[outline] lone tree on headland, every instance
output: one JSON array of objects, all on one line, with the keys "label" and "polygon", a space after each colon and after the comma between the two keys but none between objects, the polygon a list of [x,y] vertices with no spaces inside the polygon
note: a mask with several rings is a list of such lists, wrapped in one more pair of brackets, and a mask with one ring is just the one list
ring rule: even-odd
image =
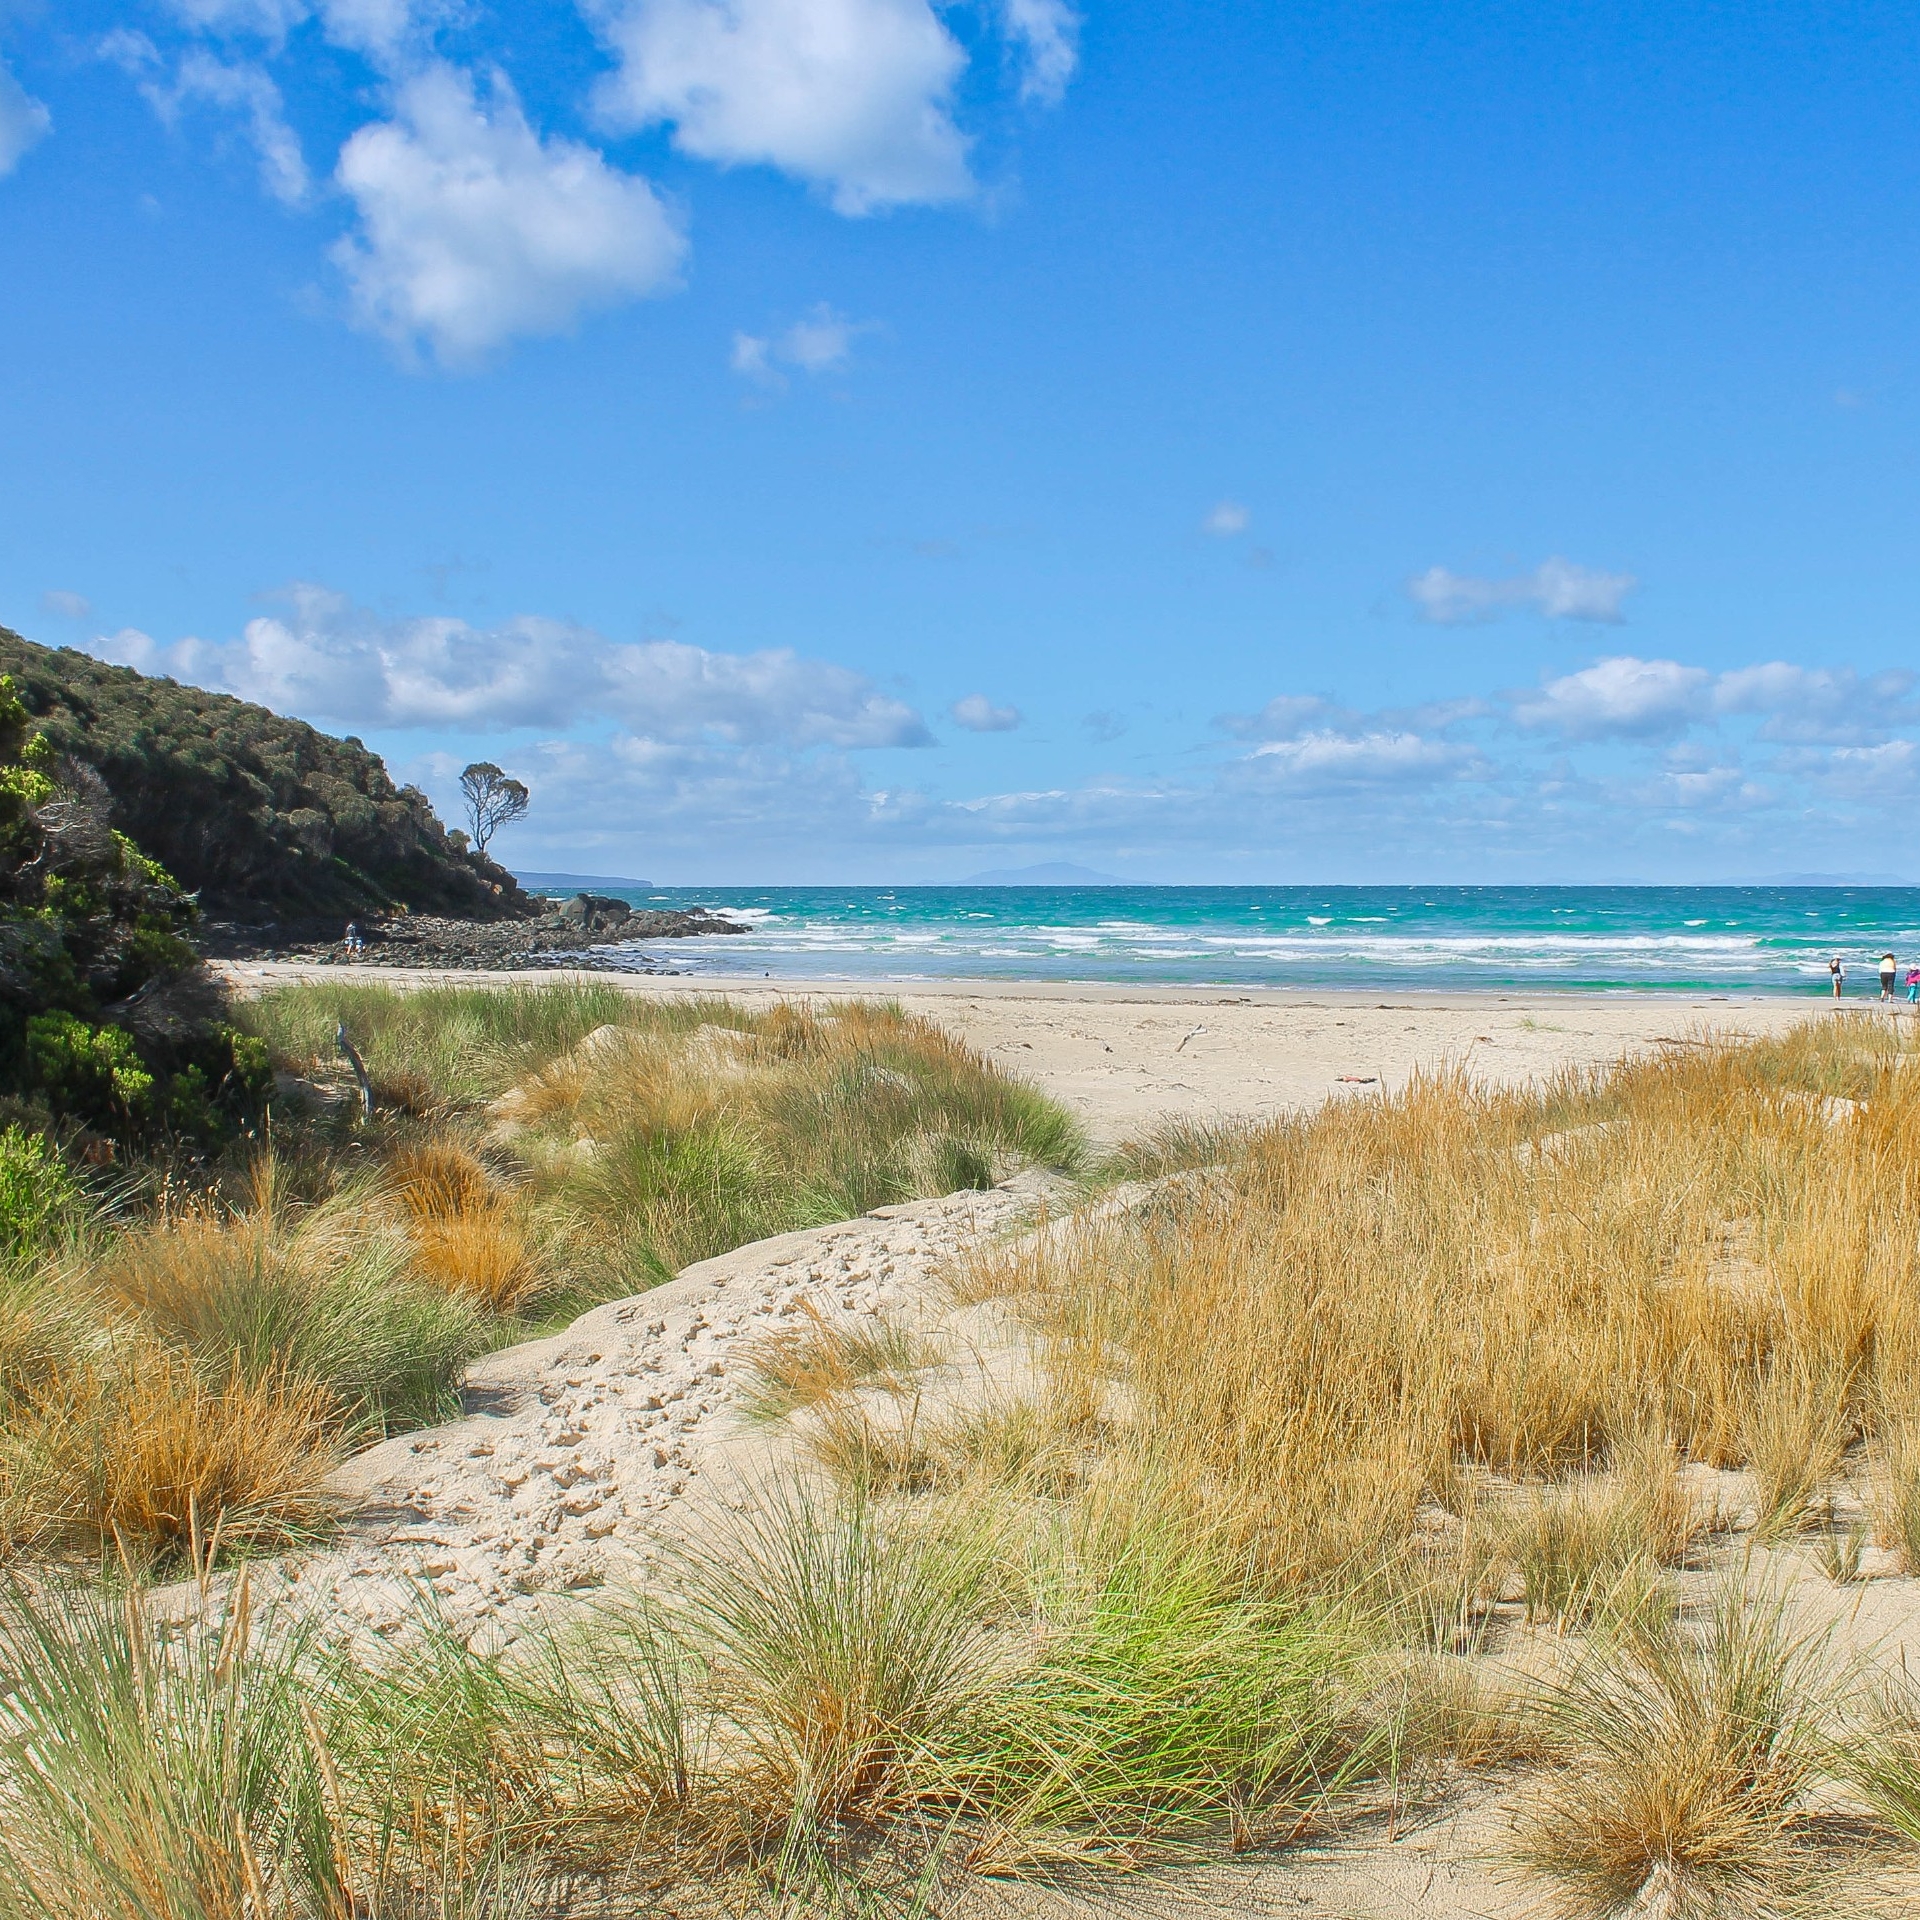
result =
[{"label": "lone tree on headland", "polygon": [[489,841],[498,829],[523,817],[529,806],[529,790],[523,783],[506,775],[500,767],[491,763],[475,763],[467,766],[461,775],[460,784],[477,851],[484,855]]}]

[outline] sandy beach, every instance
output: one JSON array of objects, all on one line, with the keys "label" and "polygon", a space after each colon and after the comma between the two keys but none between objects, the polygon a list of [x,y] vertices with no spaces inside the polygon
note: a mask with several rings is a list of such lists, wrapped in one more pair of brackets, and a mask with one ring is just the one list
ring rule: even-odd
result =
[{"label": "sandy beach", "polygon": [[[589,977],[643,995],[720,997],[759,1007],[773,1000],[816,1003],[840,997],[888,998],[947,1026],[1005,1067],[1031,1080],[1072,1108],[1100,1140],[1112,1141],[1140,1131],[1163,1117],[1260,1116],[1401,1086],[1412,1072],[1458,1063],[1491,1084],[1514,1084],[1571,1065],[1600,1064],[1663,1041],[1773,1032],[1830,1010],[1825,998],[1539,993],[1343,995],[1033,982],[926,981],[902,988],[831,986],[814,981],[744,980],[724,984],[610,973],[471,973],[246,961],[221,968],[240,992],[256,992],[286,979],[321,979],[382,985],[539,983]],[[1861,997],[1844,1003],[1851,1011],[1880,1012],[1878,1000]]]}]

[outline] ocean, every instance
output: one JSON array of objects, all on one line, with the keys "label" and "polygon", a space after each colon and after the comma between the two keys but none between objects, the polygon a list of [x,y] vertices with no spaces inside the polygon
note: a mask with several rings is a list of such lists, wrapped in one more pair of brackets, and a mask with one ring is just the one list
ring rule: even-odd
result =
[{"label": "ocean", "polygon": [[1142,887],[612,888],[635,905],[705,905],[751,925],[746,936],[596,949],[599,963],[669,965],[705,979],[775,976],[875,984],[945,978],[1346,989],[1653,991],[1825,995],[1829,957],[1843,957],[1849,996],[1877,995],[1876,959],[1890,947],[1905,966],[1920,963],[1920,887]]}]

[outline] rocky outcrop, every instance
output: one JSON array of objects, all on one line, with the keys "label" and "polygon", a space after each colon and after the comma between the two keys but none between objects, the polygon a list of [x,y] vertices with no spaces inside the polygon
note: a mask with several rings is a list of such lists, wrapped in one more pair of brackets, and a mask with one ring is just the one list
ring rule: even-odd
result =
[{"label": "rocky outcrop", "polygon": [[225,959],[295,959],[319,964],[498,971],[577,965],[636,972],[675,970],[634,949],[633,942],[746,933],[746,927],[704,910],[631,910],[616,901],[622,915],[570,915],[564,908],[513,921],[478,922],[415,914],[356,920],[364,947],[354,954],[343,947],[344,920],[256,925],[211,922],[203,931],[202,942],[210,957]]}]

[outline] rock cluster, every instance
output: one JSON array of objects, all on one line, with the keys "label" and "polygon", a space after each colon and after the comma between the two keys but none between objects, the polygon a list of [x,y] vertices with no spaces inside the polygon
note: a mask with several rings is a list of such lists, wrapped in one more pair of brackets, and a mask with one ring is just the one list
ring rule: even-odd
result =
[{"label": "rock cluster", "polygon": [[[210,957],[226,959],[297,959],[311,963],[404,968],[453,968],[495,971],[576,964],[589,952],[593,966],[640,972],[677,970],[629,949],[632,942],[745,933],[747,927],[705,910],[635,910],[618,901],[582,894],[535,918],[507,921],[479,921],[412,914],[357,922],[364,946],[351,954],[343,942],[345,923],[257,926],[216,923],[205,928],[201,944]],[[618,942],[622,951],[611,954],[598,949],[601,942]]]}]

